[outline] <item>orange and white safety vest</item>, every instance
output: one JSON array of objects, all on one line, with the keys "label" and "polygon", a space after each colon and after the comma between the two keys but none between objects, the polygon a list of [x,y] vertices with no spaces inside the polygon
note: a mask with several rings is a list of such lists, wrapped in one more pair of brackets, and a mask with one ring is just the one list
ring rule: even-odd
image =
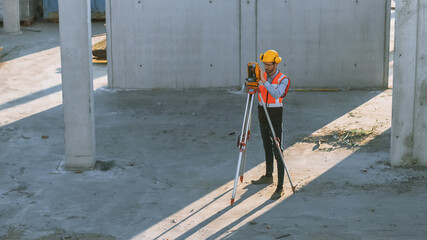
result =
[{"label": "orange and white safety vest", "polygon": [[[287,85],[285,89],[285,93],[283,95],[276,99],[271,96],[271,94],[269,94],[267,89],[263,86],[259,84],[259,91],[261,91],[257,94],[261,94],[263,99],[265,102],[267,107],[281,107],[283,106],[282,101],[288,92],[290,85],[290,81],[288,78],[288,82]],[[280,72],[272,79],[271,86],[272,86],[277,89],[279,85],[283,80],[287,78],[287,76]],[[264,78],[267,79],[267,73],[264,73]],[[259,100],[260,105],[261,104],[261,100],[260,96],[258,96]]]}]

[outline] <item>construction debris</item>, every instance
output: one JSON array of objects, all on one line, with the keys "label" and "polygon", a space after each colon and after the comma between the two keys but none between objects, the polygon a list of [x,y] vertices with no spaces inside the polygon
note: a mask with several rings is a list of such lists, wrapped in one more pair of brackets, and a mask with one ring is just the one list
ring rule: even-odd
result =
[{"label": "construction debris", "polygon": [[[354,149],[352,148],[360,147],[366,145],[375,135],[374,128],[370,130],[360,130],[362,129],[354,130],[338,130],[330,132],[325,134],[319,135],[310,135],[302,139],[301,142],[309,143],[313,143],[317,144],[313,147],[313,150],[326,151],[330,151],[339,148]],[[325,144],[330,145],[327,147],[320,147],[321,144]]]}]

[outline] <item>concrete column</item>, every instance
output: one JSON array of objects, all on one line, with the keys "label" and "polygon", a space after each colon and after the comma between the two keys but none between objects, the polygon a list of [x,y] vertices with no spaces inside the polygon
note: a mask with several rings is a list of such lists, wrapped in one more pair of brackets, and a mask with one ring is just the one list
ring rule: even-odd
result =
[{"label": "concrete column", "polygon": [[396,0],[396,7],[395,51],[394,64],[393,99],[392,124],[391,145],[391,165],[422,165],[427,166],[427,70],[425,66],[427,66],[427,0],[412,1]]},{"label": "concrete column", "polygon": [[59,0],[59,20],[61,47],[61,56],[62,78],[63,101],[65,130],[65,152],[66,158],[65,167],[69,169],[91,169],[95,163],[95,140],[94,117],[93,82],[91,44],[91,35],[90,0]]},{"label": "concrete column", "polygon": [[20,32],[20,17],[19,4],[19,0],[3,0],[2,10],[3,16],[3,18],[4,32],[9,33],[15,34],[19,34]]},{"label": "concrete column", "polygon": [[427,166],[427,0],[420,0],[418,10],[418,24],[417,47],[417,65],[415,91],[414,135],[414,147],[413,158],[419,162],[419,165]]}]

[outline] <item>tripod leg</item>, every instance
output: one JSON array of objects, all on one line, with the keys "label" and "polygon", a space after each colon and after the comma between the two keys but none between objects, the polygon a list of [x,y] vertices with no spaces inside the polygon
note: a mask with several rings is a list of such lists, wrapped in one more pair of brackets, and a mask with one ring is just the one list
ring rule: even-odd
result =
[{"label": "tripod leg", "polygon": [[252,94],[248,94],[245,109],[245,113],[243,121],[241,133],[239,137],[239,146],[240,150],[237,167],[236,172],[231,201],[231,205],[233,205],[234,204],[237,186],[238,181],[241,169],[243,155],[246,150],[246,144],[247,138],[246,133],[247,135],[248,116],[250,116],[249,111],[251,111],[252,107],[253,98]]},{"label": "tripod leg", "polygon": [[249,94],[248,93],[245,109],[245,113],[243,121],[241,133],[239,137],[240,139],[239,138],[239,143],[243,141],[242,140],[244,136],[245,132],[245,128],[247,119],[247,115],[249,115],[247,113],[249,108],[249,104],[251,99],[251,95]]},{"label": "tripod leg", "polygon": [[[254,96],[253,94],[249,94],[252,96],[250,96],[249,111],[245,114],[247,114],[246,118],[245,127],[245,142],[246,144],[249,139],[250,137],[250,130],[252,115],[253,106]],[[242,181],[243,183],[243,178],[246,161],[247,149],[247,144],[245,147],[245,149],[243,152],[242,161],[239,173],[241,183]]]},{"label": "tripod leg", "polygon": [[275,132],[269,116],[264,100],[261,94],[259,94],[262,104],[266,117],[268,121],[273,138],[273,140],[277,149],[280,153],[280,158],[283,164],[284,168],[289,180],[293,193],[295,193],[295,187],[293,184],[291,179],[287,168],[284,160],[283,153],[282,149],[279,143],[275,134]]},{"label": "tripod leg", "polygon": [[285,162],[284,157],[283,149],[282,149],[278,140],[276,138],[275,143],[276,147],[280,153],[280,157],[284,167],[286,174],[288,177],[288,179],[290,183],[293,193],[295,193],[295,186],[293,184],[291,179]]},{"label": "tripod leg", "polygon": [[242,183],[243,181],[243,177],[246,161],[246,151],[245,151],[242,153],[243,157],[242,155],[242,160],[239,171],[240,182]]},{"label": "tripod leg", "polygon": [[244,153],[240,152],[239,155],[239,157],[237,167],[235,179],[233,189],[231,201],[231,205],[233,206],[235,199],[237,184],[239,175],[239,171],[241,163],[242,155]]}]

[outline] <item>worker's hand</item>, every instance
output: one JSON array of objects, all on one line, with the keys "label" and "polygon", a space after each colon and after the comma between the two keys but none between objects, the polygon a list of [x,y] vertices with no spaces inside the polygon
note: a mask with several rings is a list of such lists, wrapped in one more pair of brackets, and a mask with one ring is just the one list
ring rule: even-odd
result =
[{"label": "worker's hand", "polygon": [[260,80],[263,85],[266,81],[265,77],[264,79],[264,74],[265,72],[263,68],[259,66],[260,76]]}]

